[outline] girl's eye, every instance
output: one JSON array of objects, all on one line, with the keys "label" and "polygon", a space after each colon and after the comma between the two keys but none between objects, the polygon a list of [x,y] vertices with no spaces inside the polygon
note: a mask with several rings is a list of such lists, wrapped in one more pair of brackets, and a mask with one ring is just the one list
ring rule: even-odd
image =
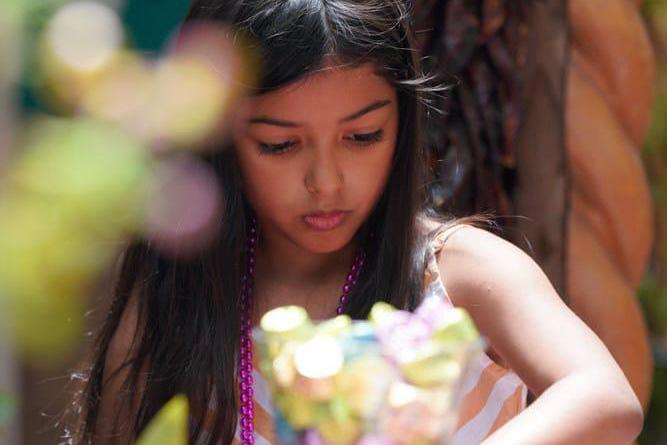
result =
[{"label": "girl's eye", "polygon": [[[291,140],[285,142],[276,144],[258,142],[258,146],[262,154],[276,154],[276,155],[288,152],[293,146],[297,144],[297,141]],[[384,133],[383,129],[380,129],[374,132],[362,134],[354,134],[350,139],[354,144],[364,146],[371,145],[381,140]]]},{"label": "girl's eye", "polygon": [[363,134],[357,134],[353,135],[352,140],[355,144],[362,145],[370,145],[381,140],[383,136],[383,129],[380,129],[374,132]]},{"label": "girl's eye", "polygon": [[261,143],[257,143],[262,154],[281,154],[287,152],[292,146],[296,144],[296,141],[291,140],[278,144]]}]

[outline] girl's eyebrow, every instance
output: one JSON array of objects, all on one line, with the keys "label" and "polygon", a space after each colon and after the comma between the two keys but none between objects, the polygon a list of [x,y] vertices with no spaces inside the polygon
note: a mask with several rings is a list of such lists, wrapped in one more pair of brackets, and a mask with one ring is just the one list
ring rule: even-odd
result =
[{"label": "girl's eyebrow", "polygon": [[[373,102],[359,110],[339,120],[339,123],[351,121],[356,119],[370,112],[383,107],[391,103],[391,100],[387,99],[381,99]],[[295,122],[288,121],[271,118],[267,116],[257,116],[249,119],[248,124],[263,124],[274,125],[282,127],[300,127],[304,124]]]}]

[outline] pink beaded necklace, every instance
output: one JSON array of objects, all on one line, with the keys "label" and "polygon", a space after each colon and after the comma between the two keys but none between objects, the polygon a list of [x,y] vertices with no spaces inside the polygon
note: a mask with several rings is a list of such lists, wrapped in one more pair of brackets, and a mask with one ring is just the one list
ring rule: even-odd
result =
[{"label": "pink beaded necklace", "polygon": [[[253,218],[249,230],[246,249],[247,259],[246,271],[242,276],[240,299],[241,311],[240,318],[241,322],[239,368],[240,407],[241,439],[241,445],[254,445],[254,416],[253,393],[252,358],[252,342],[251,338],[252,326],[251,318],[253,303],[253,295],[255,267],[255,250],[257,242],[257,229],[255,217]],[[354,260],[343,287],[336,313],[341,315],[348,296],[358,279],[365,261],[365,253],[360,250]]]}]

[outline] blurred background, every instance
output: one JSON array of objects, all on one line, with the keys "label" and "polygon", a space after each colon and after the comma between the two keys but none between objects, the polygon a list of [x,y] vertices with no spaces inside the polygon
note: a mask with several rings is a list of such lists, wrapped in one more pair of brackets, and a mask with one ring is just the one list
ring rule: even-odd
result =
[{"label": "blurred background", "polygon": [[[150,237],[164,252],[195,253],[214,239],[223,191],[198,155],[216,149],[243,85],[252,84],[258,66],[252,52],[232,44],[223,27],[208,24],[179,28],[189,5],[187,0],[122,1],[4,0],[0,3],[0,352],[0,444],[60,444],[66,431],[59,418],[69,407],[93,335],[109,305],[118,258],[129,238]],[[527,251],[542,266],[567,304],[600,336],[620,364],[645,407],[646,421],[639,445],[667,445],[667,3],[663,0],[420,0],[413,9],[417,43],[427,69],[437,72],[455,86],[440,105],[447,113],[428,120],[428,143],[440,161],[432,165],[437,180],[429,187],[429,200],[445,214],[460,215],[486,211],[497,215],[503,236]]]}]

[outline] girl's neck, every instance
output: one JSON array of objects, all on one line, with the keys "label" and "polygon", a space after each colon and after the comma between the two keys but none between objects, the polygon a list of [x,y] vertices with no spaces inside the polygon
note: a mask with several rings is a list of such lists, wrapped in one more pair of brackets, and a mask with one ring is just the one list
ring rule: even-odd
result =
[{"label": "girl's neck", "polygon": [[357,249],[357,242],[353,240],[341,249],[327,253],[317,253],[308,251],[284,238],[277,239],[263,237],[259,241],[256,257],[257,265],[257,271],[263,279],[285,284],[297,284],[306,286],[319,283],[333,276],[337,276],[341,273],[347,274]]},{"label": "girl's neck", "polygon": [[255,295],[256,312],[253,317],[256,323],[263,313],[277,306],[292,304],[303,306],[314,319],[334,317],[345,280],[356,253],[357,243],[353,241],[338,251],[320,254],[307,251],[281,237],[278,242],[261,236],[256,253]]}]

